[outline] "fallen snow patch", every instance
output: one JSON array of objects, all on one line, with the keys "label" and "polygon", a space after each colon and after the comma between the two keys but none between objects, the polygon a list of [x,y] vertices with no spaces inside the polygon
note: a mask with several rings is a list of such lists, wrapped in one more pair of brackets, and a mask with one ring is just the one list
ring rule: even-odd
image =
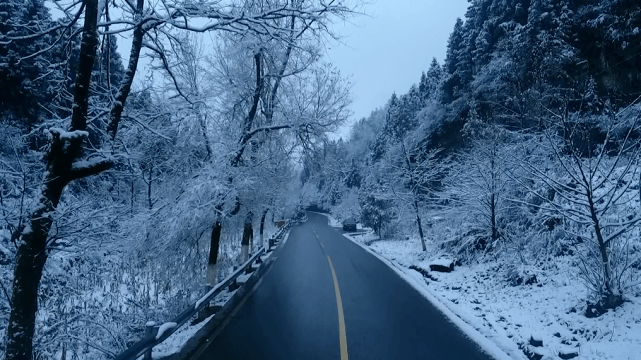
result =
[{"label": "fallen snow patch", "polygon": [[81,139],[82,138],[87,138],[90,134],[86,131],[78,130],[70,131],[66,131],[60,128],[51,128],[50,127],[49,132],[58,134],[60,139],[63,140],[68,140],[68,141]]}]

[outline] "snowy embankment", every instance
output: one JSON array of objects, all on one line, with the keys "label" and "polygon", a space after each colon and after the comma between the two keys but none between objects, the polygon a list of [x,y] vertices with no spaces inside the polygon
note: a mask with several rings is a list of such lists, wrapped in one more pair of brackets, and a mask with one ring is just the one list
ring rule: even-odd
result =
[{"label": "snowy embankment", "polygon": [[[435,244],[428,244],[428,252],[422,252],[419,239],[399,240],[379,240],[375,234],[370,232],[363,235],[347,235],[351,239],[376,255],[393,268],[473,339],[478,342],[491,354],[500,359],[505,356],[493,351],[497,347],[514,359],[527,359],[526,353],[535,358],[544,360],[573,358],[579,360],[626,360],[641,359],[641,293],[639,287],[627,297],[628,301],[621,307],[595,318],[588,318],[584,315],[586,307],[587,290],[578,277],[573,256],[562,256],[544,260],[537,268],[523,269],[507,269],[496,261],[455,267],[450,273],[430,271],[430,265],[444,263]],[[523,283],[515,285],[506,280],[506,274],[515,271],[525,274]],[[330,224],[338,224],[331,217]]]},{"label": "snowy embankment", "polygon": [[[157,359],[164,359],[169,357],[182,351],[185,346],[192,338],[197,337],[200,329],[205,326],[208,322],[214,318],[215,314],[196,324],[189,323],[182,327],[163,342],[153,348],[152,358]],[[217,307],[222,309],[228,302],[241,288],[230,291],[226,290],[217,295],[209,305]],[[236,279],[239,285],[244,285],[253,274],[242,274]],[[269,252],[261,256],[263,264],[267,264],[273,252]],[[290,233],[287,233],[283,239],[282,244],[286,243]],[[196,316],[191,321],[195,320]],[[256,265],[253,266],[257,269]]]},{"label": "snowy embankment", "polygon": [[[212,319],[214,315],[211,315],[204,320],[195,324],[192,323],[196,316],[187,324],[179,329],[163,342],[154,347],[152,353],[152,358],[157,359],[165,358],[178,353],[189,340],[196,335],[196,333]],[[225,291],[216,296],[216,298],[210,304],[214,306],[223,306],[235,293],[238,289],[231,292]],[[242,275],[238,279],[238,281],[241,285],[250,275]]]}]

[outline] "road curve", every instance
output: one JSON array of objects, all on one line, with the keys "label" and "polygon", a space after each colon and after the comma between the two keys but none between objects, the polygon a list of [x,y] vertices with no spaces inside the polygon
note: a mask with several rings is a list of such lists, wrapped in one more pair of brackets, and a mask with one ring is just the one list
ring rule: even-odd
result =
[{"label": "road curve", "polygon": [[382,262],[341,235],[340,231],[328,226],[326,217],[309,212],[307,222],[292,228],[288,241],[281,250],[273,266],[215,336],[208,347],[198,355],[197,360],[323,359],[354,360],[390,359],[461,360],[492,360],[477,345],[468,338],[426,299]]}]

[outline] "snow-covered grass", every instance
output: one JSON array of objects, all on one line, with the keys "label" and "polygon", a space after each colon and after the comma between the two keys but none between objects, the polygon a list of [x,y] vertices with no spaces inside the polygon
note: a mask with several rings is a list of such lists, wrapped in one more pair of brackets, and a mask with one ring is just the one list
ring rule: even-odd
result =
[{"label": "snow-covered grass", "polygon": [[[153,348],[152,358],[164,358],[179,352],[188,341],[195,336],[198,331],[208,322],[211,320],[214,315],[213,315],[198,323],[193,325],[189,323],[183,326],[163,342]],[[210,304],[216,306],[224,306],[238,290],[238,289],[231,292],[225,290],[219,294],[212,300]],[[236,279],[239,284],[245,283],[252,274],[242,274]],[[264,263],[274,252],[270,252],[261,257]],[[288,239],[288,233],[284,238],[283,243]]]},{"label": "snow-covered grass", "polygon": [[[163,342],[153,348],[152,357],[155,358],[164,358],[172,355],[178,353],[187,342],[196,335],[197,332],[208,322],[212,319],[214,315],[213,315],[196,324],[192,325],[191,321],[180,328]],[[219,294],[211,301],[211,305],[218,306],[224,306],[235,293],[239,290],[237,289],[231,292],[225,290]],[[242,274],[236,279],[240,284],[244,283],[252,275]],[[270,257],[272,253],[268,253],[262,260],[266,260]]]},{"label": "snow-covered grass", "polygon": [[[544,355],[544,359],[559,359],[559,353],[579,353],[578,360],[625,360],[640,359],[641,350],[641,288],[637,287],[628,297],[624,306],[595,318],[587,318],[584,314],[586,307],[587,289],[578,277],[575,258],[571,256],[550,257],[532,270],[536,276],[536,282],[529,285],[512,286],[507,277],[513,269],[501,264],[510,262],[489,261],[456,267],[452,273],[429,272],[438,281],[423,278],[417,271],[408,269],[413,265],[430,272],[430,265],[439,261],[440,250],[435,243],[430,243],[427,253],[422,252],[419,239],[371,241],[377,237],[371,233],[364,236],[349,236],[353,241],[362,244],[389,261],[392,266],[412,278],[422,280],[408,282],[443,305],[463,321],[515,358],[525,359],[523,351],[513,351],[517,347],[527,351],[535,351]],[[543,348],[535,348],[528,344],[531,337],[543,340]]]}]

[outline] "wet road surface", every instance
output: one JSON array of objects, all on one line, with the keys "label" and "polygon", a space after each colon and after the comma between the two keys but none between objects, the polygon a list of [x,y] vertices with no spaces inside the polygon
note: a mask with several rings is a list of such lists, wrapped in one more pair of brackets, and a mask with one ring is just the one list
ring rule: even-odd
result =
[{"label": "wet road surface", "polygon": [[276,253],[278,257],[259,283],[218,332],[209,347],[199,355],[198,360],[320,359],[353,360],[393,359],[458,360],[492,360],[429,302],[385,264],[341,235],[341,231],[328,226],[326,217],[308,212],[308,221],[292,228],[287,243]]}]

